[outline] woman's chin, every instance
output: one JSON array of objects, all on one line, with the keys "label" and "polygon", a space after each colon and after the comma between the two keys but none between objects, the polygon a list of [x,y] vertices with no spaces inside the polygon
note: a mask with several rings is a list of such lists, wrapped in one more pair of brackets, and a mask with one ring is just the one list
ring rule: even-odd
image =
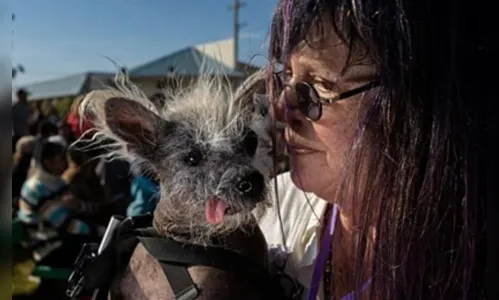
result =
[{"label": "woman's chin", "polygon": [[299,188],[301,190],[305,192],[309,192],[307,189],[307,184],[306,179],[305,181],[296,169],[295,171],[292,167],[290,170],[291,179],[295,186]]},{"label": "woman's chin", "polygon": [[290,171],[291,179],[295,185],[296,186],[301,190],[305,192],[309,192],[313,193],[317,190],[318,186],[317,185],[317,181],[315,181],[317,175],[313,176],[311,176],[310,172],[306,172],[308,171],[302,169],[294,168],[291,165]]},{"label": "woman's chin", "polygon": [[316,194],[332,184],[331,176],[331,171],[328,166],[326,161],[307,160],[303,159],[303,160],[298,157],[292,157],[290,160],[290,173],[291,179],[296,186],[302,191]]}]

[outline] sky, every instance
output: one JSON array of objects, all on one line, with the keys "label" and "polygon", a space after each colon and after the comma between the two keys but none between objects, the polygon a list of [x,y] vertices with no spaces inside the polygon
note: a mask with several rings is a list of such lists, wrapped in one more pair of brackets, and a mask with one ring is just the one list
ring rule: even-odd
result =
[{"label": "sky", "polygon": [[[228,9],[234,0],[49,0],[21,0],[12,2],[11,7],[16,16],[12,26],[12,65],[22,64],[27,72],[18,75],[13,85],[21,85],[88,71],[116,71],[115,66],[103,56],[108,56],[119,63],[131,68],[161,57],[188,46],[233,37],[233,13]],[[240,21],[247,24],[240,30],[239,60],[262,65],[267,54],[269,27],[276,0],[246,0],[246,6],[240,10]]]}]

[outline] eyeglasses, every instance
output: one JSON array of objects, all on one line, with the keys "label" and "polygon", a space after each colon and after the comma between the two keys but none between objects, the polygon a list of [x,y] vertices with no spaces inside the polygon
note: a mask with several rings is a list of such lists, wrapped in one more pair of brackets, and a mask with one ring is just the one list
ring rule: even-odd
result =
[{"label": "eyeglasses", "polygon": [[280,92],[280,97],[284,96],[285,90],[287,88],[291,89],[295,92],[298,108],[306,117],[312,121],[318,121],[322,115],[322,106],[330,104],[353,96],[371,89],[380,85],[379,80],[368,83],[359,87],[339,94],[331,98],[321,98],[314,87],[310,84],[306,82],[299,82],[292,86],[288,85],[284,85],[279,73],[274,74],[274,79]]}]

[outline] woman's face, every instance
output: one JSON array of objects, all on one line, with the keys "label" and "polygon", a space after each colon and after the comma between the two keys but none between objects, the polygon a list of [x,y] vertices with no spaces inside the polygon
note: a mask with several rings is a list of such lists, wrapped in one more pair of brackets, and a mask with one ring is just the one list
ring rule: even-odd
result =
[{"label": "woman's face", "polygon": [[279,120],[287,123],[285,135],[288,146],[292,180],[298,187],[307,192],[311,192],[328,201],[334,201],[334,196],[342,177],[342,162],[352,145],[360,119],[365,109],[365,104],[369,101],[371,92],[362,93],[331,104],[323,105],[321,118],[314,122],[308,119],[296,107],[296,94],[290,91],[297,82],[306,82],[313,86],[321,98],[331,98],[339,94],[361,86],[374,80],[376,72],[375,66],[366,62],[352,65],[342,73],[348,53],[346,45],[340,42],[337,37],[333,37],[321,44],[320,50],[313,45],[309,46],[300,46],[291,54],[285,66],[287,73],[283,79],[291,88],[284,92],[276,104],[275,111],[275,117]]}]

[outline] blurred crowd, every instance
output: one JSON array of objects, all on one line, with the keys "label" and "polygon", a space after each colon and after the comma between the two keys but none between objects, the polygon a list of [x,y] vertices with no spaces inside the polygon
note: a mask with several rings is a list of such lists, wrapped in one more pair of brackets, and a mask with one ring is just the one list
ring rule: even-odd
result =
[{"label": "blurred crowd", "polygon": [[[85,140],[79,140],[83,133],[92,131],[92,125],[88,120],[81,120],[76,109],[84,96],[77,98],[69,111],[61,118],[54,107],[42,110],[40,105],[29,105],[28,101],[29,93],[22,89],[17,91],[17,101],[12,108],[13,132],[12,204],[13,210],[13,219],[21,222],[25,228],[37,230],[50,227],[65,241],[63,247],[51,255],[54,259],[46,258],[51,265],[71,265],[83,242],[98,240],[102,236],[108,221],[113,214],[125,216],[140,214],[153,210],[156,202],[158,187],[154,178],[138,175],[131,171],[129,163],[122,160],[108,160],[104,158],[105,148],[94,145],[91,148]],[[61,254],[68,254],[67,260],[61,260]]]}]

